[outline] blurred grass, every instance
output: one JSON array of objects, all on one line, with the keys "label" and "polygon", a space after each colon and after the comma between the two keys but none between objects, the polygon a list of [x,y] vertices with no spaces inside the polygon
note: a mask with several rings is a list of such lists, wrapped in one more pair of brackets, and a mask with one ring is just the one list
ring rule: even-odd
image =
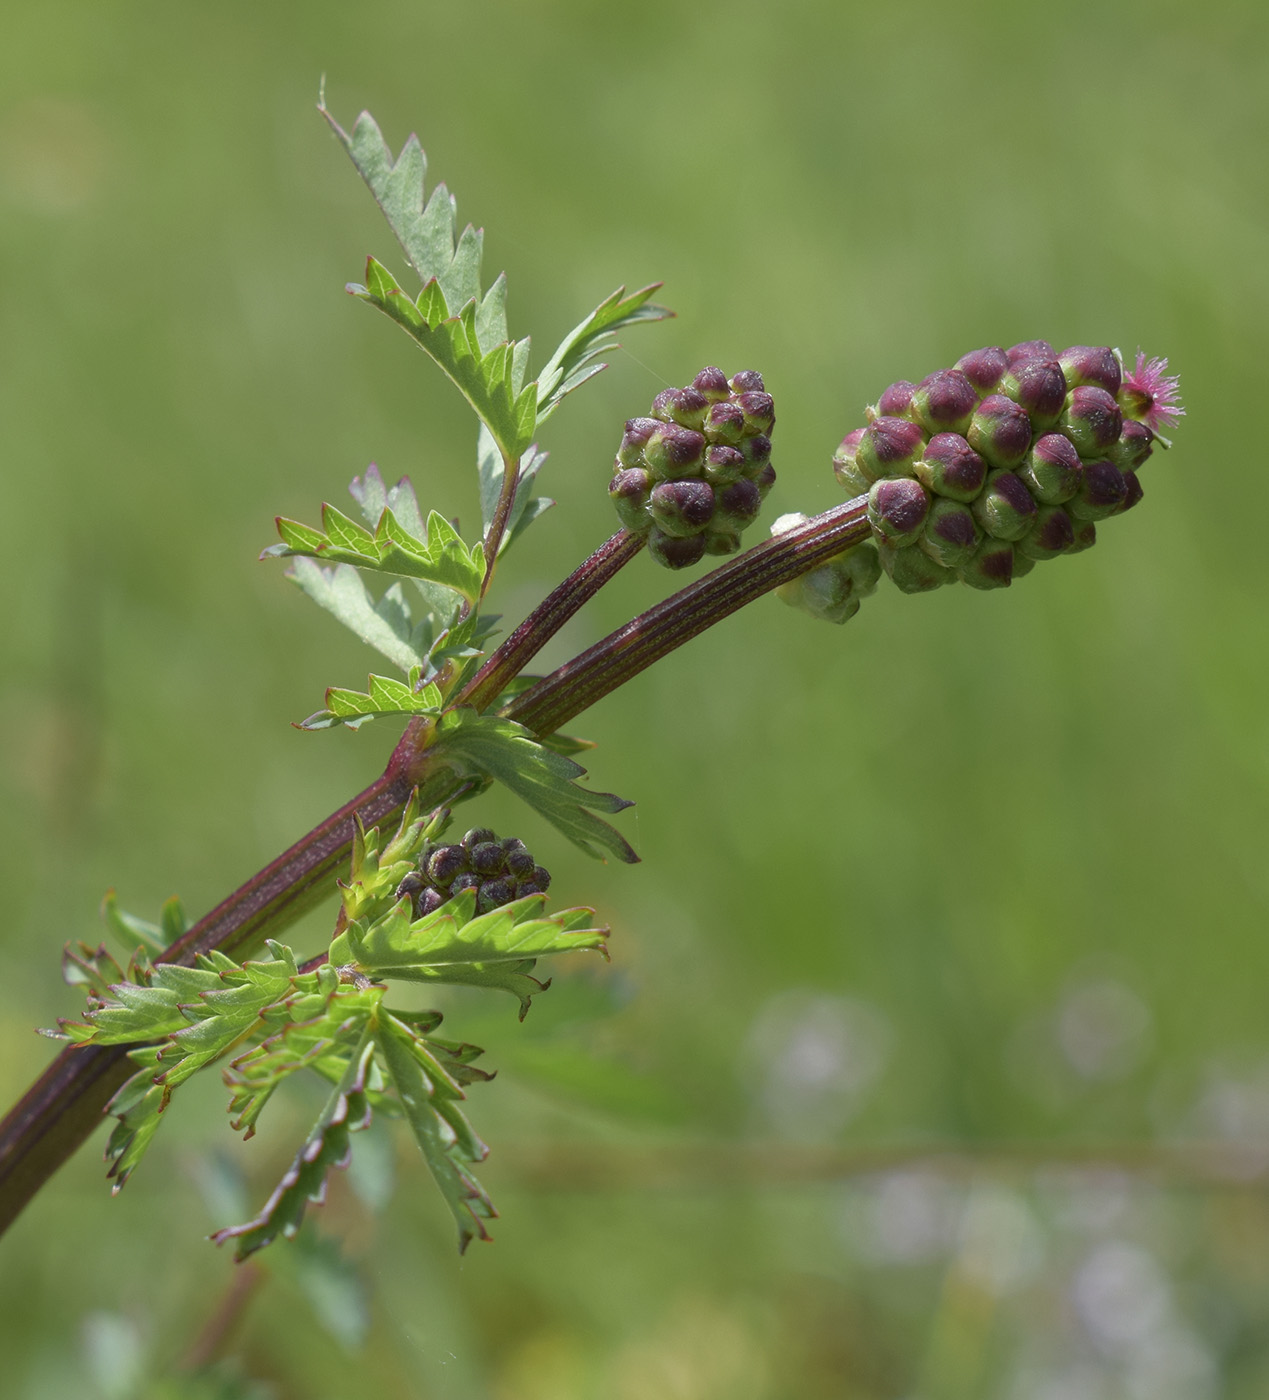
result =
[{"label": "blurred grass", "polygon": [[[320,72],[341,121],[370,105],[395,146],[413,128],[510,279],[512,331],[533,331],[540,356],[611,287],[660,279],[679,320],[631,332],[610,370],[549,427],[549,492],[562,498],[498,581],[512,621],[612,528],[602,485],[620,421],[705,363],[760,367],[779,402],[777,509],[820,509],[837,498],[827,455],[880,389],[981,345],[1041,336],[1169,355],[1190,415],[1146,471],[1147,505],[1088,555],[1041,570],[1006,595],[877,596],[840,632],[763,603],[722,625],[581,719],[598,784],[639,800],[626,823],[646,862],[633,870],[592,867],[505,800],[488,811],[525,833],[565,900],[594,902],[613,923],[616,966],[544,997],[524,1027],[459,998],[451,1017],[505,1072],[472,1103],[503,1215],[495,1245],[458,1264],[434,1192],[409,1157],[377,1227],[343,1188],[319,1223],[365,1257],[377,1294],[369,1349],[344,1354],[277,1279],[261,1292],[236,1343],[245,1368],[285,1396],[342,1396],[377,1380],[388,1393],[424,1397],[864,1397],[921,1394],[1098,1396],[1142,1381],[1138,1354],[1081,1319],[1079,1283],[1149,1259],[1171,1300],[1141,1337],[1197,1356],[1178,1395],[1264,1393],[1269,1223],[1258,1182],[1211,1193],[1091,1178],[1109,1224],[1079,1226],[1030,1170],[1007,1188],[1005,1218],[1028,1220],[1042,1258],[965,1311],[966,1225],[915,1257],[863,1246],[887,1182],[540,1191],[516,1176],[517,1147],[654,1146],[701,1138],[851,1145],[1269,1138],[1265,562],[1246,526],[1269,510],[1269,478],[1245,455],[1267,357],[1269,28],[1259,5],[933,6],[520,4],[205,6],[74,2],[12,16],[0,58],[0,436],[7,546],[0,554],[0,822],[10,994],[0,1026],[0,1094],[12,1100],[48,1057],[29,1029],[71,1009],[56,958],[66,937],[96,937],[94,909],[107,884],[144,914],[175,890],[197,914],[377,772],[393,734],[302,735],[286,726],[373,662],[256,555],[277,512],[308,519],[370,461],[413,477],[428,505],[475,520],[470,424],[458,398],[390,328],[341,294],[367,252],[396,253],[374,207],[312,109]],[[199,1238],[211,1226],[184,1163],[214,1143],[247,1165],[251,1200],[266,1195],[286,1139],[230,1144],[210,1084],[176,1118],[131,1189],[110,1202],[93,1148],[69,1166],[0,1246],[0,1348],[17,1395],[142,1393],[76,1357],[90,1315],[129,1317],[159,1371],[185,1354],[231,1268]],[[586,644],[664,592],[669,579],[636,565],[574,622],[549,659]],[[626,1065],[605,1107],[599,1055]],[[798,1014],[822,1028],[811,1044],[789,1042]],[[822,1078],[787,1078],[802,1052]],[[1108,1235],[1138,1255],[1099,1256]]]}]

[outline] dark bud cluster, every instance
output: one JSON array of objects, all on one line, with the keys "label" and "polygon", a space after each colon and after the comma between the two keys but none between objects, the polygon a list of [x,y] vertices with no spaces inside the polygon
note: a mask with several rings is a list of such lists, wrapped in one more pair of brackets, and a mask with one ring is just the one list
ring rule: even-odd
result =
[{"label": "dark bud cluster", "polygon": [[416,918],[424,917],[467,889],[476,890],[476,913],[482,914],[527,896],[545,892],[551,883],[550,873],[538,864],[519,838],[500,839],[489,828],[470,829],[458,844],[428,845],[420,856],[417,869],[406,876],[397,890],[397,898],[411,897]]},{"label": "dark bud cluster", "polygon": [[646,534],[650,553],[665,567],[677,569],[696,564],[705,554],[726,555],[739,550],[741,533],[757,518],[763,500],[775,481],[770,438],[775,419],[773,401],[757,371],[743,371],[728,379],[720,369],[707,366],[687,387],[666,389],[654,399],[650,416],[628,420],[608,490],[622,525],[633,533]]},{"label": "dark bud cluster", "polygon": [[917,384],[904,380],[891,385],[867,411],[868,424],[847,434],[834,456],[834,473],[850,496],[867,495],[869,518],[882,567],[903,592],[923,592],[957,580],[983,590],[1006,586],[1044,560],[1079,552],[1096,542],[1096,523],[1131,509],[1143,496],[1137,473],[1156,445],[1156,429],[1183,413],[1176,402],[1176,379],[1165,375],[1166,361],[1138,359],[1135,371],[1126,371],[1117,352],[1108,347],[1075,346],[1059,353],[1046,341],[1028,341],[1007,349],[988,347],[963,356],[953,368],[936,371]]}]

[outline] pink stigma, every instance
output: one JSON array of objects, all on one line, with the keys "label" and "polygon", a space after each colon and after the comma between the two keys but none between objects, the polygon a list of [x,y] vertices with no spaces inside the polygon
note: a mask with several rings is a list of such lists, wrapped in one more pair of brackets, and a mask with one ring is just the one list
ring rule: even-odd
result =
[{"label": "pink stigma", "polygon": [[1147,360],[1143,352],[1138,351],[1134,370],[1124,375],[1121,393],[1121,400],[1126,416],[1143,421],[1152,432],[1157,432],[1162,428],[1171,428],[1185,412],[1179,401],[1179,376],[1166,374],[1167,358],[1152,358]]}]

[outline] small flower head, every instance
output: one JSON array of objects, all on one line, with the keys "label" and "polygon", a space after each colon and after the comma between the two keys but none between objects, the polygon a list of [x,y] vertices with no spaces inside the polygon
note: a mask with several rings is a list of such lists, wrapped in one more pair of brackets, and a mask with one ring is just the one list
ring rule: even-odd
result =
[{"label": "small flower head", "polygon": [[1124,374],[1120,396],[1123,412],[1127,417],[1144,422],[1155,434],[1162,428],[1171,428],[1185,412],[1179,401],[1179,377],[1166,374],[1168,362],[1166,358],[1148,358],[1138,350],[1134,370]]}]

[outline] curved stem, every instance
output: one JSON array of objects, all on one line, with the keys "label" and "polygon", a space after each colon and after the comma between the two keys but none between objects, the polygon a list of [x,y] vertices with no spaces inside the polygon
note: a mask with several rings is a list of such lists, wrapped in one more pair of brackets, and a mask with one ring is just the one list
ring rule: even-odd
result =
[{"label": "curved stem", "polygon": [[492,654],[487,661],[456,697],[454,703],[483,710],[577,611],[587,601],[645,546],[646,538],[621,529],[598,549],[534,609]]},{"label": "curved stem", "polygon": [[[545,735],[675,648],[769,590],[795,578],[867,536],[866,504],[859,498],[753,548],[645,612],[525,692],[507,707],[506,715]],[[270,934],[278,933],[332,893],[337,870],[349,856],[357,817],[367,826],[392,820],[417,786],[423,806],[439,806],[454,796],[467,780],[429,757],[429,722],[419,718],[409,724],[383,775],[234,892],[163,953],[164,960],[191,963],[197,955],[217,948],[242,960]],[[0,1124],[0,1233],[100,1123],[103,1110],[134,1069],[124,1046],[65,1048]],[[613,537],[513,633],[467,687],[461,702],[493,698],[564,620],[643,545],[622,531]],[[559,594],[568,585],[583,596],[575,603]]]},{"label": "curved stem", "polygon": [[804,574],[843,550],[869,537],[865,498],[859,497],[754,547],[641,614],[552,673],[511,702],[503,713],[540,735],[550,733],[674,649],[763,594]]}]

